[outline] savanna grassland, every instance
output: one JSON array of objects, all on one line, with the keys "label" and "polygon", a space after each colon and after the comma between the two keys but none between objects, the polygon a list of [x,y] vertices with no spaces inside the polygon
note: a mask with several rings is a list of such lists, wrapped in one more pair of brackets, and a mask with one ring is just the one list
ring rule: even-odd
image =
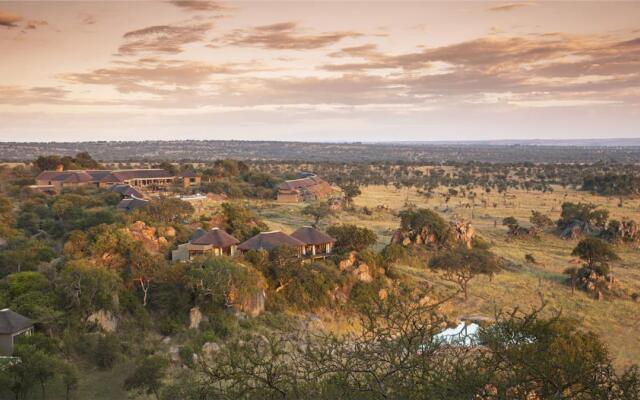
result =
[{"label": "savanna grassland", "polygon": [[[578,320],[584,328],[597,332],[609,346],[609,350],[621,367],[640,360],[640,336],[634,334],[640,327],[640,305],[635,301],[616,299],[598,301],[581,291],[572,292],[563,269],[580,262],[570,255],[578,240],[564,240],[549,231],[540,234],[540,238],[508,239],[507,228],[501,225],[502,219],[509,216],[517,218],[522,225],[527,225],[531,210],[541,211],[556,221],[560,214],[560,205],[564,202],[594,203],[610,211],[610,218],[623,218],[640,219],[640,200],[624,200],[620,208],[618,198],[593,195],[585,192],[555,187],[553,192],[511,190],[506,195],[494,192],[483,194],[472,208],[465,207],[469,200],[461,198],[452,198],[445,204],[444,187],[429,199],[412,188],[397,188],[390,186],[369,186],[361,188],[362,194],[355,198],[356,211],[343,211],[321,222],[321,227],[337,223],[349,223],[368,227],[378,234],[378,250],[388,244],[394,229],[398,227],[399,219],[396,213],[407,203],[436,210],[446,219],[461,218],[470,221],[480,236],[489,241],[494,252],[505,260],[506,269],[492,278],[478,277],[471,283],[469,300],[456,299],[446,308],[452,318],[473,316],[492,317],[497,309],[539,305],[542,299],[561,311],[564,316]],[[255,209],[271,228],[290,232],[302,225],[311,223],[310,218],[301,213],[304,204],[282,204],[266,201],[252,202]],[[620,259],[613,268],[613,274],[629,292],[640,292],[640,250],[622,245],[617,247]],[[411,265],[400,265],[399,269],[413,280],[448,288],[452,286],[426,267],[426,263],[415,262]],[[531,254],[537,263],[525,262],[525,254]],[[372,211],[371,216],[362,212],[363,206]],[[487,208],[480,203],[482,199],[487,200]]]}]

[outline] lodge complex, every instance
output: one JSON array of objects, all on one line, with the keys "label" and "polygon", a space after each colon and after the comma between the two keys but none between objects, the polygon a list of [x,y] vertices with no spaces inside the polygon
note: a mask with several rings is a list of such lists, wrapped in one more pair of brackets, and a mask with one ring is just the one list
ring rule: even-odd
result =
[{"label": "lodge complex", "polygon": [[200,177],[191,171],[186,172],[178,176],[163,169],[138,169],[116,170],[65,170],[60,169],[42,172],[35,178],[36,184],[31,188],[41,191],[47,191],[58,193],[65,189],[86,186],[93,186],[103,188],[107,188],[113,185],[127,185],[133,188],[151,190],[164,190],[173,185],[179,185],[185,188],[194,187],[200,185]]},{"label": "lodge complex", "polygon": [[323,232],[311,227],[303,227],[289,235],[281,231],[261,232],[241,243],[240,241],[223,230],[216,227],[208,231],[199,228],[191,237],[189,242],[178,246],[178,249],[172,252],[172,260],[175,262],[192,260],[197,257],[210,255],[215,256],[233,256],[237,254],[263,250],[269,252],[279,247],[288,247],[294,249],[299,257],[307,259],[321,259],[331,255],[335,241],[335,239]]},{"label": "lodge complex", "polygon": [[328,198],[333,194],[333,190],[330,184],[314,174],[309,174],[308,176],[298,179],[285,181],[277,186],[277,202],[289,202],[294,203],[308,201],[314,201]]}]

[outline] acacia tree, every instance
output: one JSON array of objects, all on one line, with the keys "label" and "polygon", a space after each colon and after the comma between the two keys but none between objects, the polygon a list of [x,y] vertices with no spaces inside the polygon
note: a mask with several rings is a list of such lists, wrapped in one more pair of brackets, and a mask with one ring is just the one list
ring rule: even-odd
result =
[{"label": "acacia tree", "polygon": [[361,251],[376,243],[377,239],[377,235],[370,229],[350,224],[345,224],[341,225],[334,225],[327,229],[327,233],[331,236],[336,239],[335,248],[340,251]]},{"label": "acacia tree", "polygon": [[329,217],[333,213],[330,206],[327,202],[320,202],[316,203],[310,204],[303,209],[302,212],[304,215],[308,215],[314,218],[314,222],[313,226],[315,227],[319,224],[320,220]]},{"label": "acacia tree", "polygon": [[619,259],[619,257],[615,252],[610,244],[602,240],[590,237],[580,241],[574,249],[571,254],[585,261],[585,267],[596,272],[601,275],[606,275],[609,271],[609,263]]},{"label": "acacia tree", "polygon": [[491,276],[500,270],[500,263],[496,256],[487,249],[478,247],[470,249],[464,246],[460,246],[443,252],[437,255],[429,261],[429,266],[434,269],[441,270],[445,279],[458,285],[464,296],[465,302],[468,298],[468,286],[470,281],[476,276],[480,274]]},{"label": "acacia tree", "polygon": [[339,186],[343,192],[344,198],[347,205],[351,206],[353,203],[353,199],[361,194],[361,192],[360,188],[356,185],[352,184],[347,184]]}]

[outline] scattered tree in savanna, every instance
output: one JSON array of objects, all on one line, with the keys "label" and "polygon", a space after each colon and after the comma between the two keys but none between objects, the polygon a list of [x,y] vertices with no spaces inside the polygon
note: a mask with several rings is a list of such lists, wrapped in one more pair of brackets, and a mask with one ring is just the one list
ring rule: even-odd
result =
[{"label": "scattered tree in savanna", "polygon": [[576,284],[578,276],[578,268],[574,266],[573,266],[566,268],[563,272],[564,274],[569,276],[570,282],[571,284],[572,294],[574,294],[576,286]]},{"label": "scattered tree in savanna", "polygon": [[562,204],[562,209],[560,219],[556,222],[559,228],[563,229],[575,222],[580,222],[589,227],[590,226],[596,227],[602,229],[605,227],[609,214],[608,210],[602,209],[598,209],[598,205],[587,203],[578,203],[566,202]]},{"label": "scattered tree in savanna", "polygon": [[330,206],[327,202],[318,202],[307,205],[302,211],[303,215],[308,215],[314,218],[313,226],[316,228],[322,218],[323,220],[333,214],[333,212]]},{"label": "scattered tree in savanna", "polygon": [[347,206],[352,206],[353,204],[353,199],[358,196],[362,193],[358,185],[352,184],[346,184],[339,186],[342,190],[345,201]]},{"label": "scattered tree in savanna", "polygon": [[461,246],[447,250],[435,255],[429,262],[429,266],[434,269],[442,271],[445,280],[455,283],[463,293],[466,301],[468,298],[468,286],[470,281],[479,274],[486,275],[490,277],[499,271],[501,267],[498,258],[487,249],[478,247],[469,249],[465,246]]},{"label": "scattered tree in savanna", "polygon": [[529,219],[530,223],[538,229],[541,230],[548,228],[554,225],[554,223],[552,219],[546,215],[538,211],[532,210],[532,213]]},{"label": "scattered tree in savanna", "polygon": [[163,385],[163,380],[165,372],[169,365],[168,360],[161,356],[149,356],[143,358],[132,374],[127,377],[124,382],[124,388],[128,391],[143,395],[152,395],[158,400],[160,400],[160,391]]},{"label": "scattered tree in savanna", "polygon": [[423,208],[409,208],[400,212],[400,230],[408,234],[410,238],[414,241],[417,236],[432,236],[434,244],[438,247],[442,247],[449,244],[452,240],[452,235],[450,226],[438,213],[432,210]]},{"label": "scattered tree in savanna", "polygon": [[370,229],[350,224],[344,224],[340,225],[333,225],[327,229],[327,234],[336,239],[335,247],[337,251],[341,251],[345,252],[352,251],[361,251],[376,243],[377,239],[377,235]]},{"label": "scattered tree in savanna", "polygon": [[585,261],[585,267],[601,276],[607,276],[610,270],[609,265],[610,262],[618,260],[619,257],[611,245],[604,241],[596,238],[589,237],[581,240],[573,250],[571,254]]}]

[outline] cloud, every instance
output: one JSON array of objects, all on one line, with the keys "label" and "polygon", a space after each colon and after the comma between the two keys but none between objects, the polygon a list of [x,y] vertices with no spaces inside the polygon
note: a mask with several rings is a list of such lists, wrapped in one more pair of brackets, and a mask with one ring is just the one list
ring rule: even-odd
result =
[{"label": "cloud", "polygon": [[214,1],[196,0],[171,0],[170,3],[180,8],[190,11],[221,11],[226,9],[219,3]]},{"label": "cloud", "polygon": [[160,60],[153,58],[146,58],[127,65],[121,65],[93,70],[89,72],[65,74],[60,77],[69,83],[113,86],[119,93],[135,93],[168,94],[181,89],[191,88],[205,82],[213,74],[226,74],[236,72],[230,65],[213,65],[204,63],[174,60]]},{"label": "cloud", "polygon": [[18,26],[17,23],[23,20],[23,17],[20,16],[7,11],[4,11],[0,10],[0,26],[3,26],[9,28],[14,28]]},{"label": "cloud", "polygon": [[183,52],[182,47],[188,44],[203,41],[207,32],[212,28],[212,23],[199,23],[201,24],[183,25],[158,25],[128,32],[122,36],[127,42],[119,47],[118,52],[121,55],[133,55],[143,52],[174,53],[172,54]]},{"label": "cloud", "polygon": [[[261,26],[248,29],[238,29],[220,39],[223,44],[230,45],[248,47],[259,47],[268,49],[285,50],[283,49],[303,50],[316,49],[328,46],[347,38],[361,37],[362,34],[350,31],[324,32],[315,34],[307,34],[294,22],[282,22],[274,24]],[[214,42],[213,46],[218,45]]]},{"label": "cloud", "polygon": [[80,22],[84,25],[92,25],[96,23],[97,21],[94,15],[86,13],[81,13],[77,16],[80,18]]},{"label": "cloud", "polygon": [[508,3],[492,7],[487,10],[492,11],[494,11],[503,12],[525,7],[532,5],[531,3],[523,2],[519,2],[517,3]]},{"label": "cloud", "polygon": [[44,20],[31,20],[27,21],[25,28],[30,30],[34,30],[41,26],[45,26],[48,25],[48,22]]},{"label": "cloud", "polygon": [[57,87],[34,87],[30,88],[18,86],[0,86],[0,104],[25,105],[40,103],[55,104],[63,103],[67,100],[67,96],[71,91]]}]

